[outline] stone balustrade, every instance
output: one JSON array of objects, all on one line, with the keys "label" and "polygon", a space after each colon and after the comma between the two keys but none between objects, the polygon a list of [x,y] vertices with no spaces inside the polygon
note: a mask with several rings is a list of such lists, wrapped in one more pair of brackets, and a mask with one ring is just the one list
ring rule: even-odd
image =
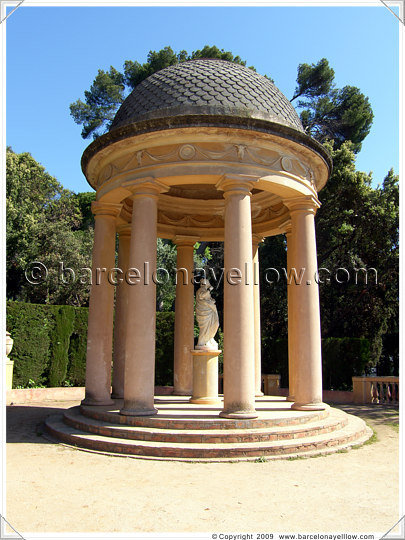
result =
[{"label": "stone balustrade", "polygon": [[399,377],[391,376],[369,376],[367,377],[353,377],[353,401],[358,404],[362,403],[397,404],[399,401]]},{"label": "stone balustrade", "polygon": [[[393,376],[366,376],[362,377],[353,377],[353,392],[341,392],[325,390],[323,392],[324,401],[361,404],[368,404],[372,403],[379,404],[388,404],[397,405],[399,401],[399,377]],[[261,388],[265,395],[281,396],[287,395],[288,390],[280,387],[280,375],[274,374],[262,374],[261,378],[262,384]],[[223,375],[219,375],[219,393],[223,393]]]}]

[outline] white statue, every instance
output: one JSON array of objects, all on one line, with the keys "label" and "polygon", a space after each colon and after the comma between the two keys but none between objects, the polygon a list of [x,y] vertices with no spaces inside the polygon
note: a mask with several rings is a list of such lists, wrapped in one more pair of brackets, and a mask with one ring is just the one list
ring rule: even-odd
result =
[{"label": "white statue", "polygon": [[218,350],[218,344],[214,338],[217,332],[219,325],[219,320],[217,311],[215,301],[211,296],[210,292],[213,288],[207,279],[201,279],[200,286],[196,294],[196,317],[199,327],[199,335],[196,349],[209,350]]}]

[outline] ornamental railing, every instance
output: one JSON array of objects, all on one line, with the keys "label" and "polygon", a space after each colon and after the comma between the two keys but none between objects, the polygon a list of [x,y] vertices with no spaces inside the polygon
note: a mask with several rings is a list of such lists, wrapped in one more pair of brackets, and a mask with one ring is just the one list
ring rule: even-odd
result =
[{"label": "ornamental railing", "polygon": [[353,377],[353,399],[354,403],[359,403],[394,404],[398,404],[399,400],[399,377],[391,376],[371,376],[367,377]]},{"label": "ornamental railing", "polygon": [[[353,377],[353,392],[340,392],[340,394],[347,394],[348,397],[337,399],[335,394],[339,394],[339,392],[328,391],[324,391],[325,400],[348,403],[365,404],[388,404],[397,405],[399,402],[399,377],[391,376],[369,376],[367,377]],[[287,395],[280,387],[280,375],[272,374],[262,374],[262,390],[264,394],[270,396]],[[223,394],[223,374],[219,375],[219,393]]]}]

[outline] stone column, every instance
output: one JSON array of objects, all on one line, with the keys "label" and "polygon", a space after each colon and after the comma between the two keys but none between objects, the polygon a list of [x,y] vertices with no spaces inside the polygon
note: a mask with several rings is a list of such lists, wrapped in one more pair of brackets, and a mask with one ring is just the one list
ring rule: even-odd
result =
[{"label": "stone column", "polygon": [[124,415],[142,416],[157,414],[154,404],[155,366],[156,301],[156,284],[153,279],[153,274],[156,270],[157,253],[156,249],[157,237],[157,205],[158,195],[162,190],[161,184],[152,179],[144,179],[137,183],[128,183],[125,187],[131,188],[133,204],[128,279],[129,285],[125,366],[124,391],[124,405],[120,412]]},{"label": "stone column", "polygon": [[[287,401],[295,402],[294,391],[295,366],[294,363],[295,357],[293,333],[294,331],[294,324],[293,319],[295,311],[294,310],[294,295],[292,291],[293,289],[294,272],[292,272],[292,268],[295,268],[294,249],[294,238],[292,234],[291,220],[286,227],[287,249],[287,272],[289,277],[292,281],[287,281],[288,322],[288,366],[289,388],[289,393],[287,397]],[[296,270],[299,274],[299,270],[297,267]]]},{"label": "stone column", "polygon": [[130,242],[131,235],[130,226],[127,226],[119,231],[118,268],[123,272],[117,273],[117,281],[119,280],[116,291],[116,302],[114,328],[113,374],[112,381],[112,393],[111,397],[115,399],[123,399],[124,395],[125,346],[126,344],[126,327],[128,320],[127,314],[128,306],[128,302],[129,286],[125,278],[128,269]]},{"label": "stone column", "polygon": [[197,237],[178,236],[173,240],[177,247],[177,278],[176,285],[175,318],[174,355],[174,395],[191,395],[193,387],[193,363],[191,351],[194,347],[194,292],[193,277],[194,261],[193,256],[194,244],[198,241]]},{"label": "stone column", "polygon": [[252,240],[253,278],[254,313],[254,330],[255,338],[254,336],[255,350],[255,396],[258,397],[264,395],[261,389],[262,385],[261,358],[261,332],[260,311],[260,307],[259,258],[259,244],[263,241],[263,237],[253,233]]},{"label": "stone column", "polygon": [[249,181],[252,177],[235,176],[225,175],[218,184],[218,189],[224,190],[225,208],[224,263],[225,267],[224,284],[224,408],[220,415],[224,417],[246,419],[258,417],[255,408],[255,362],[253,284],[252,267],[252,236],[250,199],[253,182]]},{"label": "stone column", "polygon": [[95,225],[92,264],[92,280],[89,307],[86,367],[86,383],[85,398],[81,403],[85,405],[109,405],[114,403],[110,396],[111,388],[112,343],[114,298],[114,286],[108,281],[108,272],[115,267],[115,251],[116,219],[121,209],[121,205],[98,202],[92,202],[92,211],[95,217]]},{"label": "stone column", "polygon": [[[296,269],[298,277],[297,284],[293,279],[288,300],[292,300],[292,327],[289,327],[293,358],[294,380],[294,393],[295,401],[291,408],[298,410],[321,410],[327,407],[322,402],[321,333],[320,328],[319,293],[317,278],[317,261],[314,216],[319,205],[315,199],[311,197],[286,203],[290,210],[291,222],[291,232],[293,244],[292,255],[289,262]],[[302,268],[301,281],[299,278]]]}]

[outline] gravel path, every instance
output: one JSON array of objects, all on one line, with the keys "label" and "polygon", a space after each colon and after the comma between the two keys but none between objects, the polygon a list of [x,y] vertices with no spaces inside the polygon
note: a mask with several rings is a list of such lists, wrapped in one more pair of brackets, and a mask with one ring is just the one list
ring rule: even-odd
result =
[{"label": "gravel path", "polygon": [[41,424],[46,417],[79,403],[70,401],[37,403],[33,405],[15,405],[7,408],[7,501],[6,519],[20,532],[52,533],[89,532],[95,533],[188,532],[322,532],[387,532],[399,518],[399,436],[394,424],[398,422],[398,410],[392,407],[340,406],[346,411],[361,416],[377,433],[378,441],[347,452],[310,459],[282,460],[252,463],[188,463],[146,460],[103,455],[79,450],[51,442],[41,435]]}]

